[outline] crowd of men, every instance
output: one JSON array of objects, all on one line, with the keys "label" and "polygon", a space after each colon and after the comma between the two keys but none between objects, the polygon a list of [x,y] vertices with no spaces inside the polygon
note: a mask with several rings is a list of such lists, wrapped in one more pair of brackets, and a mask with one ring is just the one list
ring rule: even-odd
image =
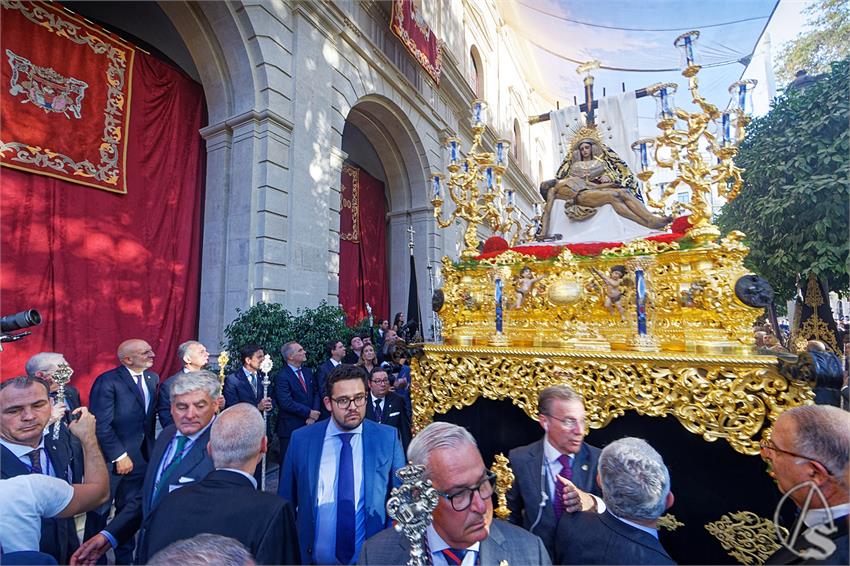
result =
[{"label": "crowd of men", "polygon": [[[246,344],[240,351],[241,366],[223,381],[205,368],[209,355],[203,344],[191,340],[177,348],[183,369],[162,382],[151,369],[156,355],[147,341],[126,340],[117,347],[118,366],[96,377],[85,408],[75,387],[65,387],[65,403],[58,402],[53,374],[65,360],[60,353],[37,353],[26,365],[26,375],[3,381],[0,391],[0,564],[104,564],[109,554],[118,564],[404,564],[410,555],[409,541],[392,527],[385,505],[392,489],[401,483],[396,473],[407,462],[420,465],[440,496],[424,541],[430,561],[434,565],[544,564],[674,564],[658,537],[658,519],[674,503],[670,475],[661,455],[642,439],[621,438],[600,449],[585,443],[586,419],[583,397],[566,385],[549,386],[538,394],[541,439],[508,454],[516,478],[508,495],[510,522],[493,519],[494,474],[486,467],[474,438],[462,426],[436,421],[412,437],[410,398],[404,394],[410,375],[379,365],[368,371],[355,363],[364,346],[361,336],[346,346],[339,340],[328,340],[325,360],[315,373],[305,365],[306,351],[297,341],[280,347],[285,364],[274,377],[272,389],[264,396],[260,368],[265,352],[259,345]],[[850,512],[850,414],[832,406],[802,406],[783,411],[761,449],[779,488],[802,509],[800,528],[816,529],[835,544],[825,563],[848,563],[848,516]],[[270,445],[263,414],[277,410],[276,432],[283,457],[276,494],[262,491],[261,462]],[[806,547],[782,548],[768,562],[791,563],[806,555]],[[73,518],[86,511],[82,544]],[[815,486],[822,496],[810,498],[800,485]],[[394,339],[387,327],[381,337]]]}]

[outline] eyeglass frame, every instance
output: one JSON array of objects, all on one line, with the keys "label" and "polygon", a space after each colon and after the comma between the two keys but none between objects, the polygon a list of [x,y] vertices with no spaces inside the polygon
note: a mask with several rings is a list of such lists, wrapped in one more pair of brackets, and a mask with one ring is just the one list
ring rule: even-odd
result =
[{"label": "eyeglass frame", "polygon": [[[355,408],[360,408],[365,406],[368,397],[365,393],[364,395],[359,395],[352,397],[330,398],[335,404],[338,408],[343,410],[349,408],[353,401]],[[358,400],[360,400],[358,404]]]},{"label": "eyeglass frame", "polygon": [[[485,470],[484,476],[474,487],[465,487],[453,495],[438,491],[436,493],[447,500],[454,511],[459,512],[466,510],[471,506],[475,492],[485,501],[491,497],[495,491],[495,483],[497,478],[496,474],[489,470]],[[455,506],[454,499],[468,492],[469,494],[469,503],[465,506],[459,509]],[[486,498],[481,494],[480,489],[489,482],[492,491]]]},{"label": "eyeglass frame", "polygon": [[761,450],[770,450],[776,452],[783,453],[795,457],[800,458],[820,464],[827,472],[831,476],[833,475],[829,468],[819,460],[808,456],[782,449],[776,446],[773,440],[770,438],[759,440],[759,446]]},{"label": "eyeglass frame", "polygon": [[[587,422],[586,419],[580,421],[572,417],[567,417],[559,418],[547,413],[539,413],[558,422],[563,426],[573,431],[580,423],[582,430],[586,430],[586,426]],[[568,421],[574,421],[571,426]]]}]

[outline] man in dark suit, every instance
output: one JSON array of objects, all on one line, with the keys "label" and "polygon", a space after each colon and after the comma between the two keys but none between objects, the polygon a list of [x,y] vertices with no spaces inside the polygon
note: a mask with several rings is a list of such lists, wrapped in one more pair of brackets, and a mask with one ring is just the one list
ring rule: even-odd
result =
[{"label": "man in dark suit", "polygon": [[[76,562],[82,564],[94,563],[110,549],[132,538],[143,523],[144,518],[148,517],[169,492],[203,479],[214,467],[207,451],[211,424],[219,407],[220,387],[218,377],[212,372],[202,370],[178,374],[171,384],[171,415],[174,423],[165,428],[157,439],[144,479],[143,487],[129,504],[99,533],[84,542],[73,556]],[[146,533],[142,531],[139,541],[144,540]]]},{"label": "man in dark suit", "polygon": [[[550,565],[550,558],[540,539],[524,530],[511,524],[493,519],[492,497],[495,484],[495,475],[486,469],[474,438],[463,428],[450,423],[436,422],[425,427],[412,441],[407,455],[412,464],[425,466],[427,479],[431,481],[439,496],[437,507],[433,510],[433,519],[425,534],[431,564],[442,565],[476,564],[482,566],[494,566],[498,564],[525,565]],[[368,540],[362,549],[358,563],[368,565],[405,564],[410,556],[409,540],[394,529],[387,529]]]},{"label": "man in dark suit", "polygon": [[209,354],[205,346],[198,341],[190,340],[179,345],[177,351],[177,356],[181,361],[183,368],[160,384],[158,389],[157,402],[157,414],[161,428],[165,428],[170,425],[174,424],[171,414],[171,407],[170,392],[171,384],[176,377],[185,373],[202,370],[207,365],[209,358]]},{"label": "man in dark suit", "polygon": [[[346,354],[346,349],[343,343],[338,340],[330,340],[325,345],[325,352],[328,357],[317,369],[316,374],[317,387],[320,400],[325,394],[326,382],[327,378],[331,371],[341,363]],[[320,420],[327,418],[331,415],[325,408],[323,403],[320,403]]]},{"label": "man in dark suit", "polygon": [[[50,388],[50,396],[54,404],[55,412],[70,412],[81,406],[81,401],[78,389],[70,384],[66,384],[64,388],[65,400],[64,407],[59,407],[56,399],[59,386],[53,379],[53,375],[60,365],[69,365],[62,353],[48,352],[41,352],[31,357],[26,363],[25,369],[28,376],[40,378],[47,382]],[[65,418],[66,425],[69,419]]]},{"label": "man in dark suit", "polygon": [[343,358],[341,362],[348,364],[356,364],[359,360],[364,344],[363,340],[359,335],[351,336],[349,350],[348,351]]},{"label": "man in dark suit", "polygon": [[[48,396],[49,385],[40,378],[27,376],[10,379],[0,384],[0,480],[33,473],[52,476],[63,480],[70,484],[82,482],[79,474],[75,474],[75,470],[82,471],[82,466],[74,465],[74,455],[68,438],[69,432],[65,424],[61,424],[59,439],[54,440],[52,433],[43,434],[51,417],[52,407]],[[41,551],[51,555],[61,564],[68,563],[70,556],[79,545],[73,518],[47,519],[42,520]]]},{"label": "man in dark suit", "polygon": [[770,440],[762,441],[762,457],[770,463],[770,469],[780,491],[799,508],[798,524],[788,526],[788,531],[794,535],[779,541],[783,546],[767,559],[766,564],[850,564],[848,529],[850,516],[850,414],[836,407],[827,405],[804,405],[785,410],[776,420]]},{"label": "man in dark suit", "polygon": [[406,404],[403,398],[389,390],[389,383],[387,371],[379,366],[372,369],[368,382],[370,393],[366,409],[366,419],[397,428],[404,452],[406,451],[411,439],[411,423],[406,408]]},{"label": "man in dark suit", "polygon": [[559,564],[675,564],[658,540],[657,520],[673,503],[674,498],[670,490],[670,477],[661,455],[642,439],[627,437],[613,442],[604,448],[600,455],[598,477],[606,507],[605,513],[585,512],[565,515],[558,524],[555,543],[555,562]]},{"label": "man in dark suit", "polygon": [[511,522],[522,526],[540,537],[552,557],[556,524],[563,514],[584,510],[604,511],[604,505],[598,497],[600,492],[595,480],[599,453],[599,449],[583,443],[586,432],[585,411],[582,398],[567,385],[557,385],[541,390],[538,399],[539,421],[545,432],[542,440],[509,451],[509,459],[516,479],[507,496]]},{"label": "man in dark suit", "polygon": [[142,563],[173,542],[204,533],[218,534],[236,539],[248,548],[259,564],[301,564],[292,504],[276,495],[259,492],[252,474],[267,448],[264,423],[260,413],[250,404],[238,404],[228,408],[216,419],[211,428],[208,449],[216,468],[201,481],[167,495],[146,522],[147,535],[141,545],[139,558]]},{"label": "man in dark suit", "polygon": [[346,348],[340,340],[333,339],[328,341],[325,345],[325,352],[327,359],[317,368],[316,375],[318,390],[320,397],[324,397],[327,378],[333,369],[338,366],[346,355]]},{"label": "man in dark suit", "polygon": [[[111,500],[100,509],[87,515],[85,535],[86,541],[105,527],[113,500],[118,514],[134,498],[142,486],[147,464],[154,442],[156,415],[156,394],[159,382],[158,374],[150,371],[155,355],[150,345],[142,339],[130,339],[121,343],[118,348],[118,358],[121,365],[98,376],[93,384],[90,394],[91,411],[97,417],[97,436],[108,465],[112,464],[110,477],[111,491]],[[134,542],[131,538],[126,544],[119,545],[115,553],[117,564],[130,564],[133,556]]]},{"label": "man in dark suit", "polygon": [[240,349],[240,356],[243,363],[242,367],[225,377],[223,392],[226,408],[241,403],[250,403],[262,411],[272,410],[273,405],[271,397],[263,397],[262,376],[260,372],[260,367],[265,355],[263,348],[255,344],[247,344]]},{"label": "man in dark suit", "polygon": [[364,419],[368,397],[365,374],[361,368],[342,363],[330,373],[327,383],[327,395],[323,400],[332,418],[295,431],[283,465],[283,472],[278,492],[296,506],[301,554],[305,564],[351,564],[357,558],[358,552],[365,539],[389,526],[385,505],[391,488],[400,482],[394,473],[404,465],[404,459],[397,433],[394,429]]},{"label": "man in dark suit", "polygon": [[275,377],[275,399],[279,409],[277,427],[277,432],[280,442],[281,458],[285,457],[292,432],[306,425],[312,424],[318,420],[320,416],[319,408],[320,396],[318,389],[310,368],[303,366],[307,355],[303,347],[296,342],[288,342],[281,347],[281,353],[285,361],[285,365]]}]

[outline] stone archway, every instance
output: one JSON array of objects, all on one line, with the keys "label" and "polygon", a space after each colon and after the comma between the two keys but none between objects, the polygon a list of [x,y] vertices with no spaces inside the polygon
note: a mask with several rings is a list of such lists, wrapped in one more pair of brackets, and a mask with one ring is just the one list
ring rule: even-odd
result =
[{"label": "stone archway", "polygon": [[[382,95],[370,94],[359,98],[346,115],[346,123],[355,126],[367,139],[374,149],[385,174],[388,208],[388,226],[387,235],[389,284],[391,313],[399,311],[407,311],[408,288],[410,274],[409,262],[408,227],[412,226],[415,232],[414,241],[421,308],[424,317],[428,317],[425,308],[429,295],[426,275],[429,255],[427,247],[428,235],[433,228],[433,220],[427,196],[428,180],[426,176],[429,166],[425,149],[418,133],[406,114],[393,101]],[[422,325],[427,330],[427,318]]]}]

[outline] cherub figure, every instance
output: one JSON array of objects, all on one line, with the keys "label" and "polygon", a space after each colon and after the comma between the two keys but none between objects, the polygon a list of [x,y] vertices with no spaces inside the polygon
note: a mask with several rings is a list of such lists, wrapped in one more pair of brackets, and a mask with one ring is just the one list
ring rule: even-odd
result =
[{"label": "cherub figure", "polygon": [[515,309],[521,308],[525,297],[532,289],[535,284],[541,280],[543,276],[535,277],[533,272],[530,267],[524,266],[520,272],[516,284],[516,296]]},{"label": "cherub figure", "polygon": [[626,268],[622,265],[615,265],[609,271],[609,275],[605,276],[595,268],[591,268],[592,272],[605,283],[605,294],[606,296],[604,304],[611,314],[615,314],[615,308],[619,312],[621,320],[625,320],[624,311],[622,304],[622,292],[620,288],[626,273]]}]

